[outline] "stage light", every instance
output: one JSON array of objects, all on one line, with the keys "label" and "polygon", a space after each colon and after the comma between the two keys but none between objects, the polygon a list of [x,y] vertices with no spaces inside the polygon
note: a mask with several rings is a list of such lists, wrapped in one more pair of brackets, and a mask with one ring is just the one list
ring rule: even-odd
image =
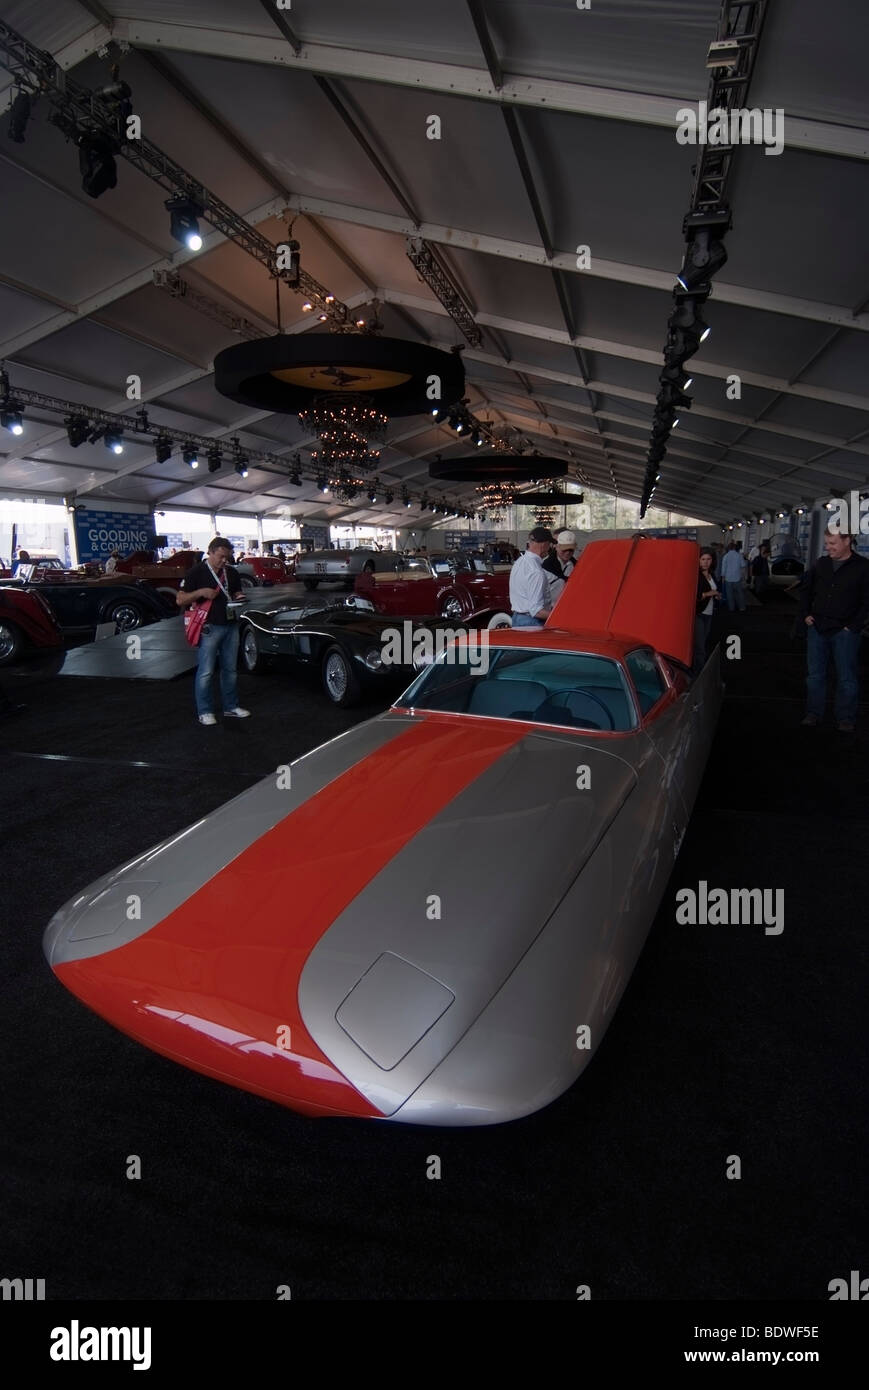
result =
[{"label": "stage light", "polygon": [[215,473],[221,470],[222,464],[222,452],[219,447],[213,446],[207,452],[207,463],[209,473]]},{"label": "stage light", "polygon": [[302,305],[302,311],[306,313],[313,311],[313,304],[309,301],[305,301]]},{"label": "stage light", "polygon": [[7,401],[0,409],[0,426],[10,431],[13,435],[18,436],[23,435],[23,418],[21,412],[13,402]]},{"label": "stage light", "polygon": [[328,313],[322,312],[318,317],[321,322],[326,322],[328,319]]},{"label": "stage light", "polygon": [[105,447],[117,455],[121,454],[124,450],[124,446],[122,436],[114,430],[107,429],[104,434],[104,441]]},{"label": "stage light", "polygon": [[95,199],[108,189],[117,187],[117,169],[110,140],[104,135],[93,132],[85,132],[78,135],[79,163],[83,191]]},{"label": "stage light", "polygon": [[366,320],[363,318],[358,318],[356,321],[356,328],[363,328],[366,324]]},{"label": "stage light", "polygon": [[330,305],[335,302],[335,296],[330,293],[325,296],[325,303]]},{"label": "stage light", "polygon": [[189,446],[185,446],[182,451],[182,456],[183,460],[190,468],[195,469],[199,466],[198,452],[196,448]]},{"label": "stage light", "polygon": [[328,483],[328,479],[322,475],[318,475],[316,482],[316,486],[318,491],[324,494],[329,490]]},{"label": "stage light", "polygon": [[394,494],[391,490],[386,490],[384,497],[384,502],[386,506],[391,505],[394,499]]},{"label": "stage light", "polygon": [[680,285],[688,292],[709,284],[709,279],[727,262],[727,253],[722,241],[713,236],[709,227],[703,227],[698,229],[687,247],[682,267],[677,278]]},{"label": "stage light", "polygon": [[376,491],[372,489],[367,493],[368,499],[371,503],[375,503],[377,499]]},{"label": "stage light", "polygon": [[686,393],[684,389],[680,389],[675,383],[668,381],[663,381],[658,399],[665,405],[689,410],[693,405],[693,398]]},{"label": "stage light", "polygon": [[241,458],[235,462],[235,472],[242,478],[246,478],[248,475],[247,459]]},{"label": "stage light", "polygon": [[76,449],[87,439],[89,431],[89,422],[87,418],[81,415],[71,415],[66,417],[64,423],[67,430],[69,445]]},{"label": "stage light", "polygon": [[159,434],[154,443],[156,462],[163,463],[171,457],[174,445],[172,438],[164,434]]},{"label": "stage light", "polygon": [[9,138],[16,143],[24,143],[26,128],[31,115],[31,101],[28,93],[19,90],[11,105],[8,132]]},{"label": "stage light", "polygon": [[198,219],[202,214],[203,210],[196,202],[182,195],[177,195],[165,201],[164,205],[170,214],[170,232],[173,238],[193,251],[200,251],[203,245]]}]

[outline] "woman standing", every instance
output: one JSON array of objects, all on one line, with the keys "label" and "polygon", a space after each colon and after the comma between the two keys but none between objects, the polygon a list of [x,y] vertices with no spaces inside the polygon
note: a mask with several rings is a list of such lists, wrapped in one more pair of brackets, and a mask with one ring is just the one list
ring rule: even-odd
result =
[{"label": "woman standing", "polygon": [[715,555],[711,549],[703,549],[700,553],[696,608],[692,676],[698,676],[705,665],[708,641],[716,602],[720,600],[721,593],[714,577]]}]

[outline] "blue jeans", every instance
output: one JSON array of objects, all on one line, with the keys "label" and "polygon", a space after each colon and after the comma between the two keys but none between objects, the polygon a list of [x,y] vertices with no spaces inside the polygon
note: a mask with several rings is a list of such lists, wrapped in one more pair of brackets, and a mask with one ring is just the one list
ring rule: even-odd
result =
[{"label": "blue jeans", "polygon": [[742,580],[738,581],[724,581],[724,593],[729,611],[733,612],[737,606],[740,611],[745,611],[746,607],[744,587]]},{"label": "blue jeans", "polygon": [[819,633],[814,625],[807,625],[807,713],[822,719],[825,711],[828,667],[832,655],[836,676],[834,715],[837,722],[856,723],[858,708],[858,656],[861,634],[843,629],[829,634]]},{"label": "blue jeans", "polygon": [[236,621],[226,624],[206,624],[203,629],[199,645],[199,658],[195,681],[195,697],[198,715],[213,714],[213,678],[219,662],[220,684],[223,711],[235,709],[239,704],[237,686],[237,663],[239,639],[239,626]]},{"label": "blue jeans", "polygon": [[519,627],[542,628],[543,624],[540,620],[528,614],[514,613],[512,617],[512,627]]}]

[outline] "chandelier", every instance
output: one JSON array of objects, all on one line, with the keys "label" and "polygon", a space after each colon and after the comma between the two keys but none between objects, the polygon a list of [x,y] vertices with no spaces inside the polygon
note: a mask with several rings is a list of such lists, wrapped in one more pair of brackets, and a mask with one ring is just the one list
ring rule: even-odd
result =
[{"label": "chandelier", "polygon": [[319,396],[299,414],[300,423],[307,432],[319,437],[319,447],[311,452],[312,464],[342,474],[345,469],[364,469],[373,467],[380,457],[380,449],[370,447],[384,442],[389,418],[375,406],[371,397],[344,393],[331,393]]},{"label": "chandelier", "polygon": [[352,502],[359,494],[365,485],[364,480],[345,469],[341,469],[328,478],[328,487],[336,500],[344,502]]},{"label": "chandelier", "polygon": [[495,482],[490,482],[476,488],[481,499],[479,510],[489,515],[491,521],[496,527],[501,525],[504,519],[503,510],[513,504],[513,491],[503,483]]},{"label": "chandelier", "polygon": [[534,510],[535,524],[548,528],[552,526],[556,516],[556,511],[555,507],[539,506]]}]

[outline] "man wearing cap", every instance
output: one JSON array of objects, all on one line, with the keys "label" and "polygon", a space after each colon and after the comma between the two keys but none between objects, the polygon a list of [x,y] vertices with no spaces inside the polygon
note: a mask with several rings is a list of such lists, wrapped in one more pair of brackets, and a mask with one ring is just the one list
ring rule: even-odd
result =
[{"label": "man wearing cap", "polygon": [[576,543],[575,533],[565,530],[558,533],[555,538],[555,547],[543,561],[543,567],[548,576],[550,608],[553,606],[563,591],[567,579],[575,567],[574,555]]},{"label": "man wearing cap", "polygon": [[529,534],[526,551],[514,564],[510,572],[509,593],[512,614],[512,626],[540,628],[549,616],[552,606],[549,596],[548,575],[543,568],[543,560],[548,554],[554,538],[548,528],[537,526]]}]

